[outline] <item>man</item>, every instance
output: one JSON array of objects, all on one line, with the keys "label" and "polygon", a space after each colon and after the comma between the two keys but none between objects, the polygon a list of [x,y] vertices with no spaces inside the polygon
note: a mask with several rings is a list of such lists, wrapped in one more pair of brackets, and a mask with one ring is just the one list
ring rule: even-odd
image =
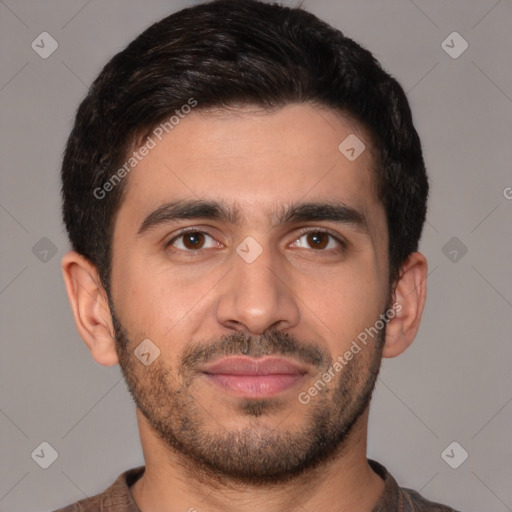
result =
[{"label": "man", "polygon": [[420,143],[403,90],[365,49],[305,11],[249,0],[219,0],[179,11],[150,27],[106,65],[80,106],[65,152],[62,170],[65,222],[73,249],[62,261],[65,283],[78,330],[96,362],[106,366],[119,363],[135,403],[145,466],[124,472],[106,492],[60,510],[67,511],[160,512],[197,511],[451,511],[401,487],[382,465],[365,457],[369,406],[382,357],[397,357],[411,344],[419,327],[426,296],[427,262],[417,250],[426,212],[428,185]]}]

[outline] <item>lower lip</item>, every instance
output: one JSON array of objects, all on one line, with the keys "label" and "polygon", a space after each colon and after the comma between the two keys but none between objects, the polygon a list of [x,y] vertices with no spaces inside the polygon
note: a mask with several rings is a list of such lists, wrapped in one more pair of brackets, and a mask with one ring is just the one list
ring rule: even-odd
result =
[{"label": "lower lip", "polygon": [[223,388],[236,394],[251,398],[256,398],[269,397],[275,395],[292,387],[299,381],[303,379],[304,374],[296,373],[291,374],[250,375],[216,374],[205,374],[210,381]]}]

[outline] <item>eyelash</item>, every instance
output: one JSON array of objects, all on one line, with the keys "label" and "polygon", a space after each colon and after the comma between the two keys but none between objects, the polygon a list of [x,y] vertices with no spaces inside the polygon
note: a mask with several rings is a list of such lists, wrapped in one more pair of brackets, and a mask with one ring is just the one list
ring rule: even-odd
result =
[{"label": "eyelash", "polygon": [[339,244],[339,248],[324,250],[316,250],[310,247],[310,250],[320,253],[327,254],[339,253],[346,250],[348,247],[348,242],[344,239],[338,234],[326,228],[304,228],[299,231],[299,235],[295,238],[295,242],[296,241],[301,238],[305,235],[310,234],[324,234],[328,236]]},{"label": "eyelash", "polygon": [[[305,235],[313,233],[324,234],[328,235],[340,245],[340,249],[316,250],[316,252],[323,253],[327,253],[338,252],[346,250],[348,246],[348,242],[342,238],[339,234],[333,232],[325,228],[304,228],[300,230],[299,234],[294,241],[296,241]],[[175,236],[164,244],[164,248],[167,249],[171,248],[172,244],[188,233],[197,233],[206,235],[215,240],[213,236],[206,231],[193,227],[191,228],[187,228],[181,231]],[[191,250],[175,249],[176,252],[186,253],[191,256],[193,256],[201,252],[204,249]],[[314,251],[316,249],[310,249]]]}]

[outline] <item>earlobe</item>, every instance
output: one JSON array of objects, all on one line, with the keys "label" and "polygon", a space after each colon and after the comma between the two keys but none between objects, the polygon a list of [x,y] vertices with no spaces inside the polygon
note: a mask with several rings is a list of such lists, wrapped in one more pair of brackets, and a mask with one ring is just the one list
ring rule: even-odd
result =
[{"label": "earlobe", "polygon": [[427,283],[426,285],[428,267],[426,258],[420,252],[415,252],[408,257],[403,266],[394,290],[394,305],[395,315],[388,323],[386,329],[386,339],[383,351],[383,357],[391,358],[400,355],[411,345],[417,333],[420,323],[426,299]]},{"label": "earlobe", "polygon": [[81,255],[74,251],[70,251],[63,257],[61,265],[67,294],[79,334],[89,349],[95,361],[106,366],[111,366],[118,363],[112,320],[108,305],[106,293],[100,281],[96,267]]}]

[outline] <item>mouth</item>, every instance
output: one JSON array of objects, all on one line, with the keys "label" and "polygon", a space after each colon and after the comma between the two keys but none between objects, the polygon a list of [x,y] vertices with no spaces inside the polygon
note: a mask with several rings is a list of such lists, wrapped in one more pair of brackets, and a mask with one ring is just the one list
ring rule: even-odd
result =
[{"label": "mouth", "polygon": [[210,383],[236,396],[241,396],[245,398],[265,398],[274,396],[295,386],[306,377],[308,372],[306,367],[302,366],[296,362],[288,359],[272,357],[261,358],[237,357],[232,356],[215,362],[200,369],[200,371]]}]

